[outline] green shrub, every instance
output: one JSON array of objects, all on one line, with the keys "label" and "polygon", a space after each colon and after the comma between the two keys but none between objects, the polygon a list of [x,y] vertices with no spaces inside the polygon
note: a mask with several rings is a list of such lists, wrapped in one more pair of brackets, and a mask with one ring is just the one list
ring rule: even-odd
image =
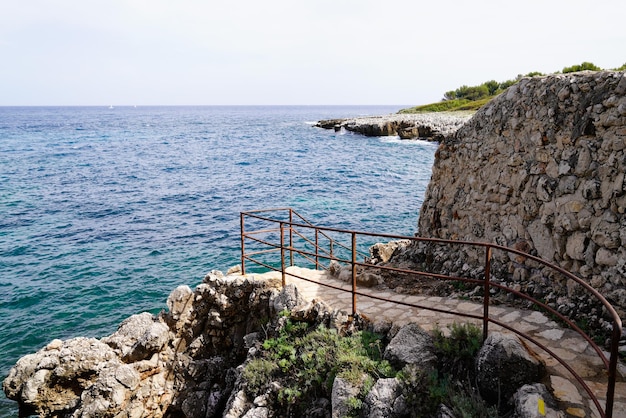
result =
[{"label": "green shrub", "polygon": [[[287,319],[277,335],[264,341],[259,358],[249,361],[244,368],[242,376],[246,382],[246,391],[253,397],[266,392],[272,382],[279,381],[282,387],[278,390],[277,400],[280,404],[296,408],[300,405],[306,405],[310,400],[320,397],[329,397],[335,377],[339,376],[355,384],[361,385],[361,392],[355,401],[355,408],[364,399],[374,383],[374,378],[395,376],[396,372],[387,361],[382,360],[382,336],[364,331],[358,331],[349,336],[341,336],[335,331],[322,326],[310,330],[308,324]],[[370,376],[363,381],[363,375]]]},{"label": "green shrub", "polygon": [[482,330],[477,326],[469,323],[461,324],[454,323],[449,328],[450,332],[450,336],[446,337],[441,329],[435,328],[433,332],[433,339],[440,370],[445,373],[450,374],[460,380],[471,379],[474,374],[474,359],[482,344]]},{"label": "green shrub", "polygon": [[497,406],[488,406],[476,391],[471,388],[466,388],[464,389],[454,389],[451,394],[448,405],[454,413],[455,417],[462,418],[497,418],[499,415]]},{"label": "green shrub", "polygon": [[448,390],[447,381],[440,378],[437,372],[428,373],[414,365],[409,364],[402,369],[398,376],[401,382],[406,404],[411,413],[411,418],[424,418],[433,416],[436,412],[440,404],[444,402],[448,397]]},{"label": "green shrub", "polygon": [[583,63],[579,65],[575,65],[568,67],[563,68],[562,73],[568,73],[582,71],[589,70],[594,71],[598,71],[602,70],[601,68],[597,66],[590,62],[583,62]]}]

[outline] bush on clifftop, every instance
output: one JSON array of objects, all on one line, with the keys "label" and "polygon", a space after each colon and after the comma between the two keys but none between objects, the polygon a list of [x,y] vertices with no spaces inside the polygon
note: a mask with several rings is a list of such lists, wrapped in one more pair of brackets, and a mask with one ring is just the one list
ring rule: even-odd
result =
[{"label": "bush on clifftop", "polygon": [[[473,111],[477,110],[496,96],[520,80],[525,77],[541,76],[546,75],[537,71],[533,71],[524,75],[520,74],[514,79],[499,82],[495,80],[488,81],[476,86],[470,86],[464,85],[454,90],[446,92],[441,102],[424,105],[401,110],[397,113],[419,113],[449,111]],[[581,64],[564,67],[562,73],[567,73],[590,70],[591,71],[601,71],[601,68],[590,62],[582,62]],[[622,71],[626,70],[626,63],[620,67],[613,70],[617,71]]]}]

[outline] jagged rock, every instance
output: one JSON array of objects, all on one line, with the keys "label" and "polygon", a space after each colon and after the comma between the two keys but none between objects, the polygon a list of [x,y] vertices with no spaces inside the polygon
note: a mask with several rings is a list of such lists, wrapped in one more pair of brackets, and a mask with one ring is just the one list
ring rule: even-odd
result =
[{"label": "jagged rock", "polygon": [[[352,411],[349,399],[357,397],[361,389],[361,385],[356,385],[346,379],[340,377],[336,377],[333,383],[331,400],[332,406],[332,418],[340,418],[350,416]],[[367,377],[364,375],[363,379]]]},{"label": "jagged rock", "polygon": [[383,357],[398,369],[402,369],[406,364],[413,364],[424,370],[433,370],[436,364],[436,356],[434,352],[434,347],[431,335],[418,326],[417,324],[409,323],[401,328],[386,347]]},{"label": "jagged rock", "polygon": [[[86,398],[86,405],[93,409],[100,404],[115,405],[126,399],[124,385],[115,378],[116,371],[123,365],[112,348],[96,339],[79,337],[59,343],[58,339],[36,353],[22,357],[10,371],[3,383],[3,389],[9,399],[19,400],[23,410],[46,416],[74,409],[81,403],[81,394],[86,389],[105,379],[112,385],[111,390],[97,399]],[[134,386],[134,378],[120,373],[124,382]],[[130,370],[124,371],[133,374]]]},{"label": "jagged rock", "polygon": [[529,385],[525,385],[518,389],[513,396],[513,418],[535,418],[539,417],[554,418],[564,418],[565,414],[559,410],[556,401],[544,385],[539,383]]},{"label": "jagged rock", "polygon": [[539,381],[545,372],[545,367],[535,354],[528,350],[515,335],[493,332],[487,337],[476,358],[477,384],[483,398],[492,404],[509,404],[512,395],[516,392],[518,388],[526,384],[531,384]]},{"label": "jagged rock", "polygon": [[441,404],[443,405],[440,405],[436,415],[436,418],[457,418],[456,416],[450,408],[445,405]]},{"label": "jagged rock", "polygon": [[370,247],[369,251],[370,253],[370,257],[369,261],[374,264],[382,263],[386,263],[391,259],[393,255],[399,248],[402,249],[409,245],[411,241],[405,240],[399,240],[397,241],[392,241],[385,243],[377,243]]},{"label": "jagged rock", "polygon": [[143,314],[134,315],[123,321],[116,332],[110,336],[102,339],[102,342],[109,345],[114,348],[125,362],[133,362],[145,359],[154,353],[160,351],[170,338],[169,333],[169,329],[166,324],[160,321],[149,313],[141,313]]},{"label": "jagged rock", "polygon": [[271,300],[273,308],[275,312],[280,312],[286,309],[289,310],[303,303],[303,300],[297,288],[293,284],[289,284],[284,287],[282,291],[273,296]]},{"label": "jagged rock", "polygon": [[450,113],[442,113],[405,114],[394,114],[383,116],[325,120],[320,121],[314,126],[329,129],[340,130],[343,126],[346,130],[368,136],[393,136],[397,135],[404,139],[420,138],[438,141],[452,134],[470,118],[470,114]]},{"label": "jagged rock", "polygon": [[404,401],[402,383],[396,378],[389,378],[385,379],[378,379],[366,397],[364,403],[364,415],[370,418],[391,418],[407,416],[409,412]]},{"label": "jagged rock", "polygon": [[[376,286],[383,282],[383,279],[377,274],[369,270],[358,267],[357,269],[356,282],[358,287],[368,287],[368,288]],[[339,266],[336,264],[332,266],[331,274],[341,280],[348,283],[352,283],[352,267],[348,265],[346,266]]]},{"label": "jagged rock", "polygon": [[247,412],[242,418],[266,418],[270,417],[268,408],[264,407],[255,407]]},{"label": "jagged rock", "polygon": [[226,418],[239,418],[243,416],[246,412],[250,410],[253,406],[252,402],[246,397],[245,391],[240,390],[238,391],[234,391],[228,401],[223,417]]},{"label": "jagged rock", "polygon": [[330,119],[326,120],[321,120],[317,122],[314,126],[326,129],[335,129],[342,126],[341,125],[348,119]]}]

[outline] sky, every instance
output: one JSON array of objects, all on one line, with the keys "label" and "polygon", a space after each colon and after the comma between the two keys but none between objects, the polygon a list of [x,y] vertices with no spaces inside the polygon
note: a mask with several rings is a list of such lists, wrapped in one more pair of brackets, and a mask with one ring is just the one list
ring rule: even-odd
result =
[{"label": "sky", "polygon": [[416,105],[440,101],[444,93],[463,85],[477,85],[489,80],[504,81],[532,71],[551,73],[588,60],[603,68],[616,68],[626,63],[625,0],[526,0],[522,2],[487,0],[440,0],[428,2],[413,0],[9,0],[0,0],[0,106],[69,105]]}]

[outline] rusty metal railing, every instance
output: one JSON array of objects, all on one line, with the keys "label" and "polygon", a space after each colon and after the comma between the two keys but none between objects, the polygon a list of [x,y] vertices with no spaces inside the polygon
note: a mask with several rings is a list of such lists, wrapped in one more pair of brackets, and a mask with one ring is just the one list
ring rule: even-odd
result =
[{"label": "rusty metal railing", "polygon": [[[319,269],[327,269],[332,261],[352,266],[352,315],[357,313],[357,295],[381,301],[464,317],[482,321],[483,339],[487,338],[490,323],[500,326],[531,342],[552,357],[567,370],[589,396],[602,418],[612,418],[617,373],[618,351],[622,330],[622,322],[614,307],[595,289],[578,277],[560,267],[522,251],[490,243],[462,241],[372,233],[316,226],[289,207],[244,212],[240,213],[241,235],[241,258],[242,274],[246,274],[246,261],[282,273],[283,287],[286,282],[286,258],[289,253],[289,265],[293,267],[296,256],[300,256],[304,264]],[[528,260],[578,284],[601,304],[612,321],[609,357],[575,322],[547,304],[529,295],[492,280],[493,251]],[[535,338],[489,315],[491,289],[503,291],[521,298],[542,309],[579,334],[593,349],[601,360],[607,374],[606,402],[604,407],[584,380],[565,360]],[[392,300],[359,291],[357,284],[357,271],[359,269],[373,268],[392,273],[440,280],[471,283],[482,287],[483,311],[481,315],[453,311]],[[482,271],[482,278],[452,276],[433,272],[403,269],[357,261],[359,256],[367,257],[366,253],[359,249],[359,245],[370,245],[381,240],[406,240],[429,243],[433,245],[447,245],[484,251]],[[345,290],[330,284],[296,276],[300,279],[340,290]],[[276,266],[275,254],[279,254],[280,265]],[[253,247],[253,251],[248,251],[247,243]],[[347,244],[341,240],[350,240]],[[359,244],[359,237],[364,243]],[[319,260],[327,260],[326,264]]]}]

